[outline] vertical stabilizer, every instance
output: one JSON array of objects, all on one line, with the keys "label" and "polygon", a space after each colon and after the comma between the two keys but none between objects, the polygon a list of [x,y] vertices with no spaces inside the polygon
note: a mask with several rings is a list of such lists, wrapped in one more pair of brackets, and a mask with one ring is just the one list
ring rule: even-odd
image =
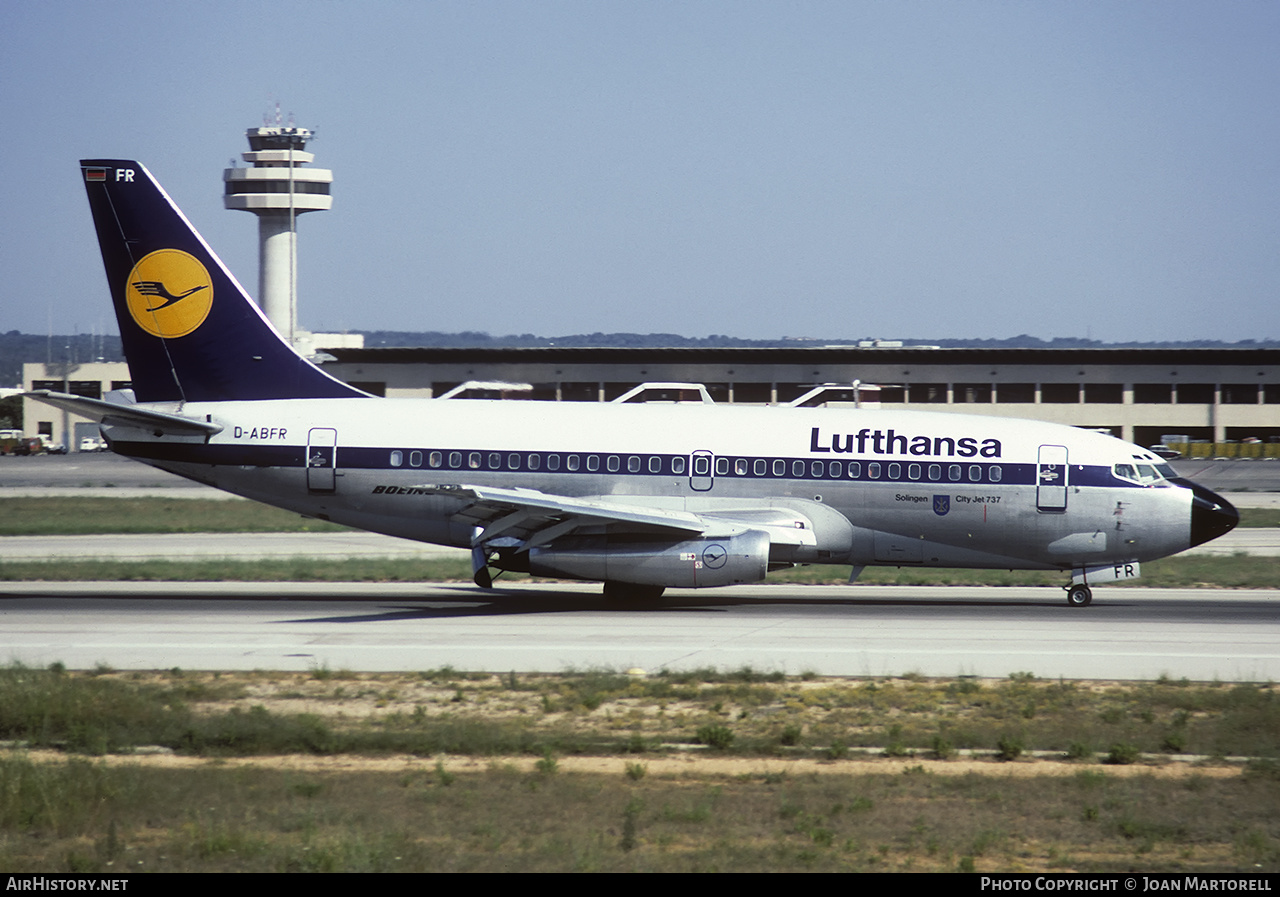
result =
[{"label": "vertical stabilizer", "polygon": [[81,160],[81,167],[135,394],[139,402],[361,397],[366,395],[319,370],[284,341],[148,171],[139,162],[124,160]]}]

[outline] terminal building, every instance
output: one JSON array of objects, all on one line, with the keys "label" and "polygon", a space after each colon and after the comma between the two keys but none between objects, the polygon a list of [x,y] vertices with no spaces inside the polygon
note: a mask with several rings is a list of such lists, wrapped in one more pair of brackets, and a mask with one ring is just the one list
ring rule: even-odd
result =
[{"label": "terminal building", "polygon": [[[834,387],[810,400],[831,407],[903,408],[1037,419],[1110,432],[1148,447],[1181,436],[1185,441],[1214,444],[1208,454],[1280,457],[1280,349],[949,349],[927,348],[364,348],[329,345],[324,370],[372,394],[393,397],[438,397],[469,382],[491,381],[490,387],[463,394],[474,397],[568,401],[612,401],[645,382],[700,383],[715,402],[756,405],[793,403],[824,383]],[[130,384],[125,364],[24,365],[24,389],[52,389],[96,398]],[[63,424],[61,412],[28,399],[25,411],[26,433],[76,447],[83,435],[96,435],[96,426],[88,422]],[[700,400],[697,390],[669,387],[649,393],[649,400]]]},{"label": "terminal building", "polygon": [[[1028,418],[1108,431],[1127,440],[1150,446],[1174,435],[1201,442],[1280,442],[1280,349],[1207,348],[1203,349],[955,349],[899,347],[751,348],[385,348],[331,349],[325,370],[375,395],[437,397],[471,380],[529,384],[532,388],[505,392],[504,397],[567,401],[612,401],[643,382],[680,381],[704,384],[713,400],[737,404],[783,404],[796,401],[821,384],[844,385],[819,397],[828,406],[876,405],[884,407]],[[697,399],[697,393],[667,390],[666,399]],[[862,385],[857,396],[850,386],[856,381]]]}]

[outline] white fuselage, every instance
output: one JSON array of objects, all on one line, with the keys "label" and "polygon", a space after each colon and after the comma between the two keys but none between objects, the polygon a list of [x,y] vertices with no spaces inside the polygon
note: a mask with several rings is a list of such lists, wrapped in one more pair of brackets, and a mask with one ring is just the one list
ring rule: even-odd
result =
[{"label": "white fuselage", "polygon": [[103,426],[116,451],[228,491],[304,514],[390,535],[455,546],[473,545],[474,528],[457,516],[461,500],[432,488],[447,485],[517,488],[576,498],[605,498],[635,506],[704,513],[775,503],[834,510],[853,526],[850,539],[803,559],[852,564],[1066,569],[1159,558],[1189,547],[1192,491],[1158,476],[1143,480],[1116,475],[1117,465],[1155,464],[1146,450],[1103,434],[1042,422],[925,412],[727,406],[353,398],[272,400],[146,406],[223,426],[212,438],[162,436],[128,425]]}]

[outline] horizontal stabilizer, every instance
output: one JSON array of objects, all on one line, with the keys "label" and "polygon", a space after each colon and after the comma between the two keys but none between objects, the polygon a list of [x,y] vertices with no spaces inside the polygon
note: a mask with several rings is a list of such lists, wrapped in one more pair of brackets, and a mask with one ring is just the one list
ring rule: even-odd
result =
[{"label": "horizontal stabilizer", "polygon": [[162,434],[211,436],[221,431],[223,427],[215,423],[137,407],[47,390],[36,390],[23,395],[69,412],[103,423],[141,427],[158,431]]}]

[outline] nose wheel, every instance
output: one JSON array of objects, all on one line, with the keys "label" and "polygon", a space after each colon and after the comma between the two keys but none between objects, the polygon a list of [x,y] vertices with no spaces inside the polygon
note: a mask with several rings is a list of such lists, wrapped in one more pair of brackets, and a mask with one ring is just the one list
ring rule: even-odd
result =
[{"label": "nose wheel", "polygon": [[1091,590],[1087,585],[1081,584],[1074,584],[1067,587],[1067,602],[1069,606],[1076,607],[1082,607],[1090,605],[1092,601],[1092,594]]}]

